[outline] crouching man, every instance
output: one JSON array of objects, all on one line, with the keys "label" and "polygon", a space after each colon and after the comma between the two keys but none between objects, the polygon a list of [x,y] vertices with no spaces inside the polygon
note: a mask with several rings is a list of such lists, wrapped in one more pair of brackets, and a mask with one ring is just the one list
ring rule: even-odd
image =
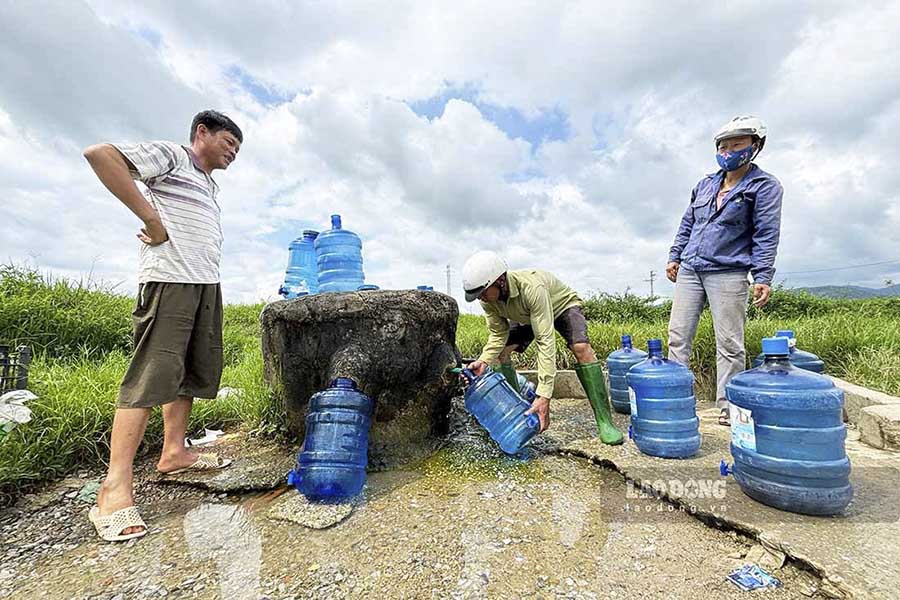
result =
[{"label": "crouching man", "polygon": [[468,367],[479,376],[489,364],[499,359],[499,370],[515,389],[519,388],[510,355],[513,351],[524,352],[533,340],[536,345],[538,374],[537,397],[527,414],[538,414],[542,432],[549,426],[549,406],[553,391],[556,371],[556,344],[554,330],[559,331],[578,361],[576,372],[593,409],[599,436],[605,444],[621,444],[624,436],[612,424],[603,371],[590,344],[587,333],[587,323],[581,308],[581,300],[574,291],[549,272],[532,269],[510,271],[505,261],[494,252],[483,251],[473,254],[465,263],[462,274],[466,300],[470,302],[479,299],[486,316],[489,337],[479,358]]}]

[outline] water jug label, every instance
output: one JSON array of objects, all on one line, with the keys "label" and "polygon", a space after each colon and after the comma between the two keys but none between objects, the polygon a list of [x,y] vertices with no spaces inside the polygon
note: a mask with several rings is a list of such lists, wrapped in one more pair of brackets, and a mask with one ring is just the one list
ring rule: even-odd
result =
[{"label": "water jug label", "polygon": [[750,410],[744,409],[733,404],[729,404],[729,410],[730,414],[732,443],[737,447],[748,450],[756,451],[755,424]]},{"label": "water jug label", "polygon": [[631,415],[637,415],[637,406],[636,395],[633,388],[629,387],[628,389]]}]

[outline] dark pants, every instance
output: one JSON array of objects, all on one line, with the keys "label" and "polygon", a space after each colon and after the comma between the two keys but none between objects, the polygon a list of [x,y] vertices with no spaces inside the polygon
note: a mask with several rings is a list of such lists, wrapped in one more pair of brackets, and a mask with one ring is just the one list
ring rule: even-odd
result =
[{"label": "dark pants", "polygon": [[[586,319],[580,306],[574,306],[562,312],[554,321],[554,327],[562,336],[569,347],[577,343],[589,343]],[[515,351],[524,352],[534,339],[534,333],[531,325],[511,322],[506,346],[516,346]]]}]

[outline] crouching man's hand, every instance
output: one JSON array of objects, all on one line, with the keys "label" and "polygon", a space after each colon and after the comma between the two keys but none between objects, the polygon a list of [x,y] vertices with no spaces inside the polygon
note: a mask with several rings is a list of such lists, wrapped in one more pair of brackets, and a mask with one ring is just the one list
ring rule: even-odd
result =
[{"label": "crouching man's hand", "polygon": [[484,372],[488,365],[483,361],[477,360],[473,362],[468,364],[466,368],[472,372],[476,377],[481,376]]},{"label": "crouching man's hand", "polygon": [[549,427],[550,421],[550,413],[549,409],[550,405],[550,399],[539,395],[533,402],[530,409],[525,413],[526,415],[535,414],[539,417],[540,423],[540,428],[539,432],[543,432]]}]

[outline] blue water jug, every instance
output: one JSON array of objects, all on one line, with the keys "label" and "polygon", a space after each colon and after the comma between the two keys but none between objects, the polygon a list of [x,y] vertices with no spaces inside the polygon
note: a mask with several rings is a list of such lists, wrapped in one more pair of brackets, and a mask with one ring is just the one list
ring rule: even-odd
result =
[{"label": "blue water jug", "polygon": [[373,407],[373,400],[359,391],[355,382],[348,378],[336,378],[329,388],[316,394],[311,398],[306,419],[306,432],[303,446],[298,456],[297,467],[288,475],[288,484],[293,486],[311,500],[339,499],[355,496],[361,491],[366,479],[368,438]]},{"label": "blue water jug", "polygon": [[607,358],[607,368],[609,376],[609,391],[611,404],[616,412],[623,414],[630,414],[630,398],[626,375],[629,369],[634,365],[646,359],[647,354],[641,350],[633,348],[631,335],[621,335],[621,348],[610,353]]},{"label": "blue water jug", "polygon": [[631,436],[641,452],[653,456],[668,458],[685,458],[694,455],[700,447],[699,421],[695,409],[696,401],[693,391],[694,378],[692,372],[682,364],[663,358],[661,339],[650,339],[648,343],[649,357],[630,368],[625,377],[630,388]]},{"label": "blue water jug", "polygon": [[523,414],[530,408],[530,403],[523,399],[517,391],[513,389],[502,374],[486,369],[478,378],[469,369],[463,369],[462,373],[468,383],[464,396],[466,408],[488,432],[490,436],[506,454],[515,454],[539,432],[540,422],[536,414],[527,415]]},{"label": "blue water jug", "polygon": [[362,245],[360,238],[353,232],[343,229],[340,215],[331,215],[332,229],[321,232],[315,240],[315,248],[317,259],[319,292],[347,291],[357,291],[364,283],[363,263],[361,251]]},{"label": "blue water jug", "polygon": [[314,244],[319,232],[312,230],[304,230],[302,236],[293,241],[289,247],[289,259],[286,271],[284,284],[278,292],[286,298],[289,299],[310,294],[318,293],[317,260]]},{"label": "blue water jug", "polygon": [[[789,339],[790,353],[790,362],[796,367],[821,374],[824,370],[824,362],[815,354],[801,350],[796,347],[796,339],[792,330],[778,330],[774,337],[785,337]],[[753,369],[759,366],[765,361],[765,355],[762,351],[754,360],[752,364]]]},{"label": "blue water jug", "polygon": [[418,285],[416,289],[420,291],[433,291],[433,286],[425,285]]},{"label": "blue water jug", "polygon": [[744,492],[762,503],[792,512],[815,515],[839,514],[851,500],[853,492],[849,479],[850,463],[845,451],[846,428],[842,419],[843,393],[828,378],[793,366],[790,359],[788,339],[784,337],[764,338],[762,344],[765,360],[761,366],[738,374],[726,385],[726,397],[731,406],[731,452],[734,459],[733,474]]}]

